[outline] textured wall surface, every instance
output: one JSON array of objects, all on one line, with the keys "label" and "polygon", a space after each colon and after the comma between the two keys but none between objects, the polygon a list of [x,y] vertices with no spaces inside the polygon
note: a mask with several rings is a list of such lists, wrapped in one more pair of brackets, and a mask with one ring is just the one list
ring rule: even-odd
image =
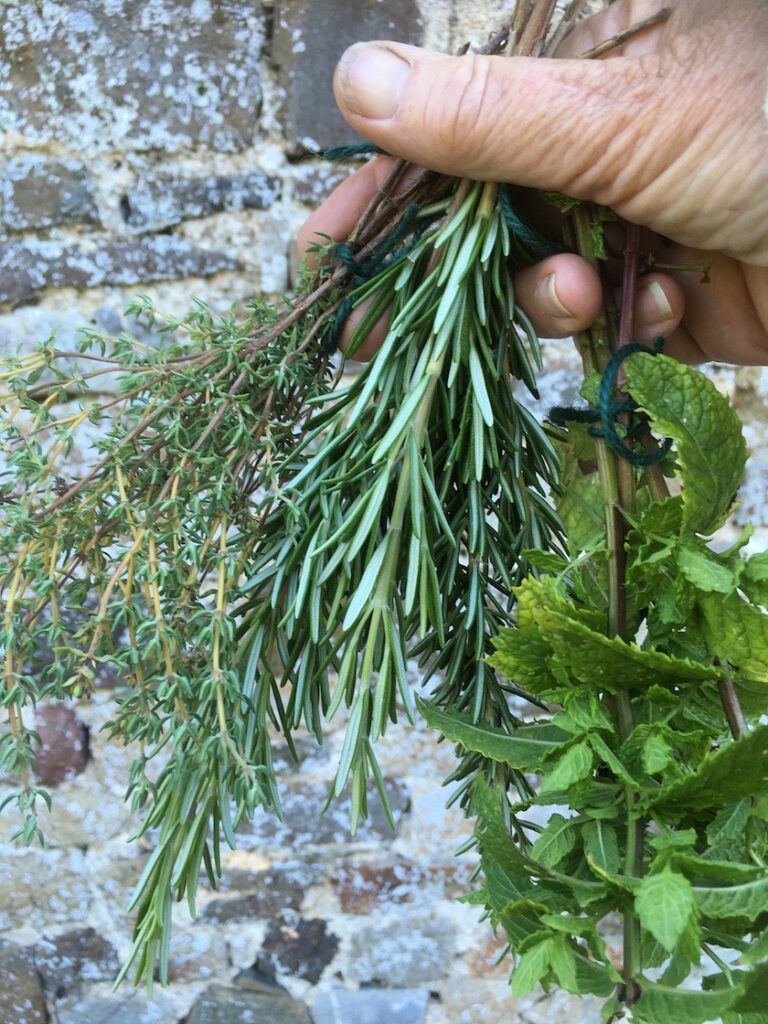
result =
[{"label": "textured wall surface", "polygon": [[[0,352],[22,350],[54,334],[63,347],[86,325],[114,335],[132,327],[122,312],[132,294],[146,291],[167,312],[183,314],[196,294],[221,311],[259,292],[277,293],[289,287],[294,229],[341,175],[312,154],[350,136],[333,105],[329,78],[343,46],[359,38],[394,37],[451,51],[466,40],[481,42],[507,8],[500,0],[274,0],[8,0],[0,5]],[[197,921],[180,908],[171,955],[172,986],[149,1003],[128,987],[112,996],[109,985],[129,944],[128,896],[149,855],[149,843],[128,840],[135,823],[121,802],[133,751],[111,746],[100,732],[112,700],[108,679],[95,700],[75,708],[40,708],[37,725],[44,742],[37,773],[54,794],[45,850],[2,846],[0,872],[0,1024],[238,1024],[245,1021],[326,1024],[463,1024],[502,1019],[511,1024],[598,1021],[594,1004],[538,994],[516,1001],[509,995],[506,966],[493,966],[498,944],[474,911],[454,901],[471,884],[472,856],[452,857],[470,829],[457,809],[446,810],[441,780],[451,769],[452,753],[419,727],[393,729],[380,751],[398,821],[394,835],[378,811],[353,840],[343,802],[319,817],[340,743],[339,721],[321,751],[307,737],[299,768],[281,757],[286,822],[260,818],[242,832],[240,849],[226,855],[226,877],[220,893],[203,890]],[[764,523],[768,471],[763,420],[768,378],[761,370],[712,368],[745,419],[753,457],[737,520]],[[567,342],[548,346],[541,409],[573,399],[576,361]],[[7,843],[12,825],[0,820],[0,842]]]}]

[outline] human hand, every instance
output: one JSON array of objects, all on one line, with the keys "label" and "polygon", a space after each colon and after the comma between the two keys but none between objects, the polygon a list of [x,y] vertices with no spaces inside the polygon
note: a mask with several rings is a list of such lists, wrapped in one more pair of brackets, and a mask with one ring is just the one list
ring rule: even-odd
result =
[{"label": "human hand", "polygon": [[[666,0],[619,0],[602,13],[577,25],[559,49],[557,60],[469,55],[453,58],[393,42],[356,44],[344,53],[334,80],[336,99],[345,118],[363,136],[395,155],[448,174],[551,190],[610,206],[621,216],[650,230],[643,247],[666,265],[639,279],[634,336],[643,342],[665,334],[668,352],[690,362],[712,359],[749,364],[768,364],[768,37],[768,5],[759,0],[679,0],[667,21],[652,27],[597,61],[576,60],[577,55],[659,10]],[[601,305],[601,284],[595,271],[580,257],[563,253],[517,274],[516,298],[542,336],[564,337],[590,325]],[[302,227],[297,244],[302,255],[318,231],[342,241],[391,168],[387,158],[377,158],[347,179]],[[387,325],[380,323],[359,357],[371,356]],[[671,267],[711,262],[708,284],[701,274]],[[345,332],[346,337],[363,311],[356,310]]]}]

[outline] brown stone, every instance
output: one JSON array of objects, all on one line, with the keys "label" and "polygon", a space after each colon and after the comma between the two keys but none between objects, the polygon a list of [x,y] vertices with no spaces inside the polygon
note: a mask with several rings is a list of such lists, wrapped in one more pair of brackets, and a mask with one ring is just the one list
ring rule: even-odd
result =
[{"label": "brown stone", "polygon": [[339,938],[328,930],[327,923],[321,919],[291,920],[287,919],[281,922],[273,922],[268,931],[255,967],[259,972],[269,975],[291,975],[316,984],[327,966],[331,963],[339,947]]},{"label": "brown stone", "polygon": [[361,39],[395,39],[415,44],[421,42],[423,25],[416,0],[360,0],[354,5],[345,0],[276,0],[272,54],[279,71],[279,81],[286,93],[282,117],[288,142],[294,153],[319,152],[328,146],[360,140],[337,111],[331,86],[334,67],[346,47]]},{"label": "brown stone", "polygon": [[167,235],[125,242],[102,241],[69,245],[48,241],[19,241],[0,245],[0,303],[20,304],[28,301],[44,289],[62,287],[89,288],[104,285],[130,285],[153,281],[182,279],[191,276],[205,277],[226,269],[237,269],[240,265],[237,259],[225,253],[207,251],[182,240]]},{"label": "brown stone", "polygon": [[64,162],[33,155],[8,161],[0,169],[0,223],[12,231],[38,229],[71,222],[94,224],[99,222],[93,183],[85,167],[81,164],[70,161]]},{"label": "brown stone", "polygon": [[0,81],[0,130],[23,134],[28,145],[41,145],[55,141],[90,150],[179,150],[199,143],[224,152],[240,151],[256,141],[261,100],[259,62],[263,38],[263,17],[259,5],[228,0],[165,0],[160,4],[143,0],[91,0],[87,3],[73,3],[69,0],[48,0],[44,7],[26,4],[0,4],[0,47],[5,71]]},{"label": "brown stone", "polygon": [[469,867],[462,871],[457,865],[422,865],[405,860],[387,864],[345,864],[333,875],[332,884],[338,894],[343,912],[356,915],[367,914],[378,909],[421,901],[427,899],[431,901],[453,896],[468,889],[466,879],[469,873]]},{"label": "brown stone", "polygon": [[35,717],[35,727],[41,739],[41,744],[37,751],[34,764],[35,777],[42,786],[57,786],[65,780],[79,774],[84,770],[89,758],[89,745],[87,728],[78,721],[74,708],[61,704],[51,704],[38,707]]}]

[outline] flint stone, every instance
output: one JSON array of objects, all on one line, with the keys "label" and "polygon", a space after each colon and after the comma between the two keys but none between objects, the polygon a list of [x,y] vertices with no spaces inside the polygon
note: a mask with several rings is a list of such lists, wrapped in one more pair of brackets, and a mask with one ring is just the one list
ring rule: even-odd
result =
[{"label": "flint stone", "polygon": [[396,1024],[425,1024],[429,996],[428,989],[401,989],[397,990],[369,989],[357,991],[338,988],[318,994],[312,1008],[313,1017],[315,1024]]},{"label": "flint stone", "polygon": [[284,847],[294,850],[313,846],[381,843],[393,840],[397,835],[404,816],[410,808],[410,797],[406,786],[397,779],[386,779],[385,783],[397,831],[391,829],[374,787],[369,790],[369,818],[361,823],[354,837],[350,831],[350,801],[348,796],[335,800],[323,815],[321,811],[328,794],[328,783],[300,781],[289,783],[281,788],[281,800],[285,819],[281,821],[272,813],[258,809],[253,819],[242,826],[240,831],[242,846],[248,849],[267,845],[271,848]]},{"label": "flint stone", "polygon": [[332,961],[339,947],[339,938],[328,930],[326,922],[320,918],[294,921],[273,922],[268,931],[255,967],[258,972],[268,975],[293,975],[316,985],[326,968]]},{"label": "flint stone", "polygon": [[56,141],[94,152],[156,149],[170,153],[199,143],[221,152],[239,152],[256,141],[262,94],[258,69],[263,39],[263,16],[258,5],[229,0],[49,0],[41,7],[25,3],[0,5],[0,132],[17,132],[32,146]]},{"label": "flint stone", "polygon": [[147,178],[133,191],[126,194],[120,203],[125,222],[134,231],[157,231],[180,223],[185,220],[202,217],[221,212],[233,212],[245,209],[267,210],[279,197],[281,192],[281,180],[258,172],[183,179],[172,177]]},{"label": "flint stone", "polygon": [[42,740],[36,754],[34,764],[34,772],[38,782],[44,786],[57,786],[67,779],[82,773],[89,759],[89,747],[88,730],[78,719],[73,708],[62,704],[51,704],[37,708],[35,715],[35,728]]},{"label": "flint stone", "polygon": [[11,242],[0,246],[0,303],[19,304],[30,300],[44,289],[61,287],[90,288],[105,285],[131,285],[152,281],[181,279],[191,276],[206,277],[226,269],[239,269],[239,261],[228,254],[203,250],[183,240],[167,236],[161,236],[126,242],[97,242],[69,245],[48,241]]},{"label": "flint stone", "polygon": [[286,92],[281,119],[293,154],[320,151],[331,145],[361,141],[339,114],[333,98],[331,85],[334,68],[345,48],[361,39],[396,39],[418,45],[422,40],[423,24],[416,0],[361,0],[352,6],[345,0],[277,0],[275,7],[272,53],[279,75],[279,83]]},{"label": "flint stone", "polygon": [[16,1024],[44,1024],[48,1020],[42,980],[38,972],[25,953],[9,944],[0,950],[0,1021]]},{"label": "flint stone", "polygon": [[274,993],[265,990],[257,991],[211,985],[195,1004],[184,1024],[312,1024],[307,1007],[275,988]]},{"label": "flint stone", "polygon": [[169,1000],[164,999],[162,993],[154,992],[152,1001],[148,1001],[144,993],[123,997],[116,995],[112,997],[100,996],[86,996],[81,999],[67,999],[57,1006],[57,1024],[176,1024],[178,1016]]},{"label": "flint stone", "polygon": [[69,222],[99,224],[93,181],[83,165],[72,161],[60,161],[32,155],[7,161],[0,169],[0,221],[8,230],[17,231],[45,228]]},{"label": "flint stone", "polygon": [[48,991],[59,998],[83,982],[113,981],[119,970],[120,964],[115,947],[91,927],[69,931],[55,936],[46,936],[31,948],[31,955]]}]

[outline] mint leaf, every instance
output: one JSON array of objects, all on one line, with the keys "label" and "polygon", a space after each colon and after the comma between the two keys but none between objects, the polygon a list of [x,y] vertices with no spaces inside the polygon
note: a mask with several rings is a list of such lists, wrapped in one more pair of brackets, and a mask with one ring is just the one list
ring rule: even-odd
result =
[{"label": "mint leaf", "polygon": [[569,938],[561,934],[552,940],[550,960],[552,970],[561,988],[575,994],[580,993],[577,977],[575,954]]},{"label": "mint leaf", "polygon": [[569,747],[556,761],[553,768],[547,770],[540,789],[540,795],[564,792],[572,785],[591,775],[594,759],[593,752],[588,742],[580,741]]},{"label": "mint leaf", "polygon": [[712,382],[697,371],[668,357],[640,353],[630,357],[624,364],[630,394],[650,418],[654,430],[662,436],[671,437],[677,444],[677,454],[683,488],[683,528],[698,533],[709,533],[721,525],[742,480],[746,459],[746,447],[739,418]]},{"label": "mint leaf", "polygon": [[745,844],[745,831],[752,807],[751,801],[746,798],[734,803],[728,803],[718,811],[714,819],[708,826],[706,832],[709,847],[704,854],[704,858],[723,859],[729,860],[735,856],[737,860],[742,856]]},{"label": "mint leaf", "polygon": [[768,683],[768,616],[734,594],[724,598],[705,596],[700,600],[707,626],[707,641],[714,653],[722,660],[731,664],[753,679]]},{"label": "mint leaf", "polygon": [[635,894],[635,907],[643,927],[670,953],[674,952],[679,940],[694,918],[695,910],[693,890],[689,882],[683,875],[666,868],[657,874],[646,876],[639,886]]},{"label": "mint leaf", "polygon": [[643,747],[641,756],[644,769],[650,775],[656,774],[663,771],[673,759],[674,753],[662,735],[653,732],[648,737]]},{"label": "mint leaf", "polygon": [[673,989],[657,984],[644,983],[642,995],[635,1008],[637,1017],[652,1024],[704,1024],[711,1021],[717,1021],[737,1000],[743,991],[740,987],[720,991],[702,992]]},{"label": "mint leaf", "polygon": [[539,549],[527,549],[521,552],[521,558],[525,560],[532,568],[556,575],[559,575],[567,571],[570,563],[560,555],[553,552],[544,551]]},{"label": "mint leaf", "polygon": [[764,605],[768,605],[768,552],[760,552],[749,557],[743,564],[740,585],[753,602]]},{"label": "mint leaf", "polygon": [[[532,692],[542,693],[557,686],[557,680],[548,670],[548,662],[551,655],[551,648],[541,637],[537,628],[531,628],[519,623],[518,627],[502,629],[498,636],[492,638],[492,642],[498,650],[486,659],[488,664],[518,685]],[[521,611],[518,607],[518,619]]]},{"label": "mint leaf", "polygon": [[682,848],[694,847],[698,839],[698,835],[695,829],[686,829],[649,837],[647,844],[657,851],[662,851],[671,849],[678,850]]},{"label": "mint leaf", "polygon": [[505,825],[502,813],[502,800],[506,800],[506,796],[499,787],[488,786],[479,775],[473,788],[473,809],[478,817],[477,834],[481,849],[484,855],[508,875],[513,890],[506,895],[505,903],[510,899],[523,897],[530,886],[526,861]]},{"label": "mint leaf", "polygon": [[753,939],[748,948],[740,957],[740,962],[746,965],[756,964],[768,957],[768,927],[765,930]]},{"label": "mint leaf", "polygon": [[600,388],[602,379],[602,375],[595,370],[585,375],[585,376],[579,391],[581,396],[592,408],[597,409],[599,405]]},{"label": "mint leaf", "polygon": [[717,680],[721,673],[711,665],[672,657],[656,650],[643,650],[635,643],[628,643],[617,637],[610,638],[567,616],[546,609],[533,614],[542,636],[550,645],[558,661],[572,677],[582,683],[611,692],[633,688],[642,690],[655,683],[666,682],[674,686],[686,681]]},{"label": "mint leaf", "polygon": [[662,788],[656,795],[644,797],[644,806],[667,810],[687,810],[718,807],[724,802],[731,802],[757,793],[768,787],[768,726],[759,726],[751,733],[738,740],[728,742],[716,752],[706,756],[697,770],[679,781]]},{"label": "mint leaf", "polygon": [[699,911],[704,918],[717,918],[743,917],[754,920],[768,909],[768,876],[738,885],[731,884],[721,887],[709,887],[693,886],[693,895]]},{"label": "mint leaf", "polygon": [[439,731],[448,739],[459,744],[467,750],[479,753],[491,760],[507,764],[518,769],[531,769],[537,766],[545,756],[552,753],[570,739],[569,734],[549,723],[519,727],[512,735],[487,724],[474,723],[469,714],[453,710],[440,709],[436,704],[419,699],[416,704],[430,727]]},{"label": "mint leaf", "polygon": [[553,938],[548,938],[531,947],[523,954],[513,972],[511,981],[512,991],[517,998],[532,990],[538,982],[542,981],[549,972],[554,942]]},{"label": "mint leaf", "polygon": [[565,818],[559,814],[553,814],[543,832],[539,835],[530,852],[531,858],[546,867],[554,867],[562,861],[573,849],[576,841],[576,831],[573,821]]},{"label": "mint leaf", "polygon": [[735,861],[722,861],[701,857],[691,852],[677,852],[671,857],[671,862],[674,867],[682,872],[695,884],[705,887],[722,882],[742,883],[756,880],[765,872],[755,864],[748,864]]},{"label": "mint leaf", "polygon": [[559,486],[555,504],[559,517],[565,525],[569,551],[574,555],[604,546],[605,523],[602,497],[597,469],[594,442],[582,426],[574,424],[570,427],[568,441],[556,444],[561,464]]},{"label": "mint leaf", "polygon": [[733,572],[716,561],[708,551],[686,545],[678,551],[677,559],[678,567],[687,580],[701,591],[728,594],[734,590],[736,585],[736,578]]},{"label": "mint leaf", "polygon": [[593,820],[584,824],[582,828],[582,836],[585,850],[596,865],[609,872],[618,873],[621,862],[616,832],[612,826],[601,820]]}]

